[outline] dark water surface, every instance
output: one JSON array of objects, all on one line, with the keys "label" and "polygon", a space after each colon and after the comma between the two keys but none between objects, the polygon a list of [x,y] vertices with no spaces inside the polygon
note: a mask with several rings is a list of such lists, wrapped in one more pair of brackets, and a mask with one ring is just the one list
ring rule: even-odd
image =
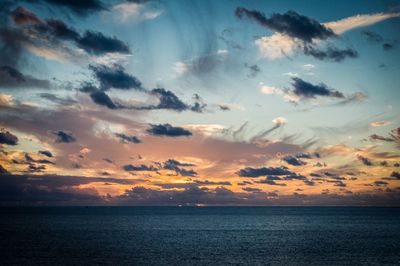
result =
[{"label": "dark water surface", "polygon": [[0,265],[171,265],[363,265],[400,265],[400,208],[330,208],[308,207],[185,207],[54,207],[41,208],[0,208]]}]

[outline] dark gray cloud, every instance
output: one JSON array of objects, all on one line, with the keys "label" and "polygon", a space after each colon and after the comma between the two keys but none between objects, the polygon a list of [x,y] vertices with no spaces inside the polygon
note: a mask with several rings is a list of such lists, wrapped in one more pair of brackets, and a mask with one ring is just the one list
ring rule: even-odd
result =
[{"label": "dark gray cloud", "polygon": [[46,159],[37,159],[37,160],[32,158],[28,153],[25,153],[25,154],[24,158],[25,156],[26,163],[31,163],[48,164],[54,164],[53,162]]},{"label": "dark gray cloud", "polygon": [[85,50],[88,54],[97,56],[109,53],[116,53],[129,54],[130,50],[128,45],[115,37],[108,37],[99,32],[85,31],[82,35],[76,30],[68,26],[61,20],[55,19],[42,20],[30,11],[21,7],[19,7],[10,13],[17,27],[0,27],[0,37],[3,43],[2,49],[2,53],[6,52],[9,54],[2,54],[2,63],[11,66],[15,67],[18,63],[21,54],[26,46],[33,46],[40,49],[60,51],[64,54],[71,55],[71,59],[75,56],[72,45],[74,45]]},{"label": "dark gray cloud", "polygon": [[15,145],[19,144],[18,143],[18,137],[3,128],[4,129],[0,129],[0,144]]},{"label": "dark gray cloud", "polygon": [[90,54],[96,55],[100,55],[108,53],[117,53],[128,54],[130,53],[130,49],[128,45],[115,37],[110,37],[103,35],[101,32],[87,31],[76,41],[77,46],[83,49]]},{"label": "dark gray cloud", "polygon": [[57,136],[56,142],[61,143],[68,143],[75,142],[76,140],[76,138],[71,134],[73,133],[69,132],[58,130],[60,131],[56,131],[52,132],[53,134]]},{"label": "dark gray cloud", "polygon": [[358,155],[357,158],[359,160],[365,165],[368,166],[372,166],[373,164],[371,160],[361,155]]},{"label": "dark gray cloud", "polygon": [[89,69],[93,71],[93,72],[100,84],[100,89],[104,90],[108,90],[112,88],[125,90],[132,89],[136,89],[141,90],[142,86],[141,82],[135,77],[125,72],[125,70],[123,66],[114,63],[111,67],[103,65],[98,65],[96,66],[90,64]]},{"label": "dark gray cloud", "polygon": [[304,45],[303,50],[304,54],[307,55],[313,56],[315,58],[319,60],[330,60],[336,62],[340,62],[347,58],[357,58],[359,53],[355,50],[350,48],[342,49],[336,47],[330,46],[328,46],[325,50],[314,47],[316,46],[310,45]]},{"label": "dark gray cloud", "polygon": [[9,173],[1,164],[0,166],[0,175],[6,174],[10,174]]},{"label": "dark gray cloud", "polygon": [[[43,1],[48,3],[54,6],[65,8],[66,8],[78,15],[83,16],[89,15],[100,11],[107,10],[106,6],[102,1],[98,0],[86,0],[82,1],[76,0],[41,0]],[[41,1],[39,0],[33,0],[34,1]],[[28,1],[32,1],[32,0],[28,0]]]},{"label": "dark gray cloud", "polygon": [[122,166],[122,169],[126,171],[158,171],[158,168],[155,167],[151,165],[149,166],[143,164],[139,165],[136,166],[131,164],[127,164],[127,165]]},{"label": "dark gray cloud", "polygon": [[387,137],[382,136],[375,134],[369,136],[370,140],[377,140],[389,142],[394,142],[394,139]]},{"label": "dark gray cloud", "polygon": [[267,178],[262,180],[256,181],[256,183],[265,184],[273,186],[286,186],[286,184],[284,183],[278,183],[273,180],[271,180]]},{"label": "dark gray cloud", "polygon": [[149,129],[147,129],[147,132],[155,136],[161,136],[174,137],[187,136],[191,136],[192,134],[190,131],[185,129],[181,127],[175,127],[167,123],[168,124],[158,124],[160,125],[155,124],[151,124]]},{"label": "dark gray cloud", "polygon": [[366,30],[368,31],[363,31],[362,33],[369,41],[374,43],[381,44],[383,49],[387,51],[392,49],[396,46],[395,45],[393,42],[385,40],[381,35],[377,33],[370,30]]},{"label": "dark gray cloud", "polygon": [[0,179],[0,200],[1,204],[23,204],[21,205],[38,204],[40,205],[45,204],[53,205],[58,204],[75,205],[73,204],[85,205],[89,203],[94,204],[104,204],[105,202],[103,198],[93,189],[79,189],[75,187],[80,185],[89,184],[94,182],[99,183],[129,184],[133,184],[137,183],[137,180],[131,179],[122,179],[106,177],[95,177],[65,176],[59,175],[19,175],[3,174]]},{"label": "dark gray cloud", "polygon": [[29,75],[25,75],[23,74],[18,70],[12,67],[8,66],[1,66],[0,69],[0,87],[5,88],[49,88],[51,83],[47,80],[37,79]]},{"label": "dark gray cloud", "polygon": [[201,180],[194,180],[194,184],[195,183],[200,186],[206,185],[204,186],[211,185],[231,185],[231,182],[227,181],[217,181]]},{"label": "dark gray cloud", "polygon": [[306,98],[314,98],[317,96],[321,96],[339,98],[344,98],[344,95],[340,92],[329,88],[324,84],[322,83],[318,85],[315,85],[305,81],[299,78],[295,77],[296,78],[292,78],[293,81],[292,85],[294,89],[293,88],[293,93],[299,96]]},{"label": "dark gray cloud", "polygon": [[285,156],[281,159],[283,160],[289,164],[291,165],[298,166],[304,165],[307,163],[293,156],[288,155],[286,156]]},{"label": "dark gray cloud", "polygon": [[243,187],[242,190],[247,192],[256,193],[262,192],[262,189],[250,187]]},{"label": "dark gray cloud", "polygon": [[58,104],[61,105],[66,106],[78,103],[79,102],[69,97],[61,97],[55,94],[49,93],[41,93],[37,95],[40,96],[42,98]]},{"label": "dark gray cloud", "polygon": [[271,167],[253,168],[249,167],[242,169],[240,169],[237,173],[239,176],[244,177],[257,177],[270,175],[274,175],[278,176],[283,175],[287,175],[294,174],[294,173],[290,171],[285,167],[281,166],[283,167]]},{"label": "dark gray cloud", "polygon": [[197,176],[197,172],[191,169],[186,169],[181,167],[187,167],[194,166],[193,164],[183,163],[173,159],[170,159],[165,162],[164,163],[163,168],[168,170],[172,170],[176,172],[176,174],[183,176]]},{"label": "dark gray cloud", "polygon": [[94,91],[89,94],[90,98],[94,101],[93,102],[99,105],[105,106],[109,108],[110,109],[119,109],[123,107],[118,104],[114,103],[112,99],[103,91],[97,90],[98,91]]},{"label": "dark gray cloud", "polygon": [[14,22],[19,25],[30,24],[39,24],[42,22],[41,21],[35,14],[28,10],[22,7],[18,7],[13,11],[10,13],[11,17]]},{"label": "dark gray cloud", "polygon": [[245,8],[239,7],[235,10],[235,16],[241,19],[245,18],[251,19],[255,21],[264,27],[273,31],[285,34],[292,37],[297,38],[305,42],[311,43],[314,40],[324,40],[330,37],[335,36],[335,33],[330,29],[326,27],[314,19],[301,15],[296,12],[291,10],[283,14],[276,13],[272,14],[268,19],[264,13],[254,10],[249,10]]},{"label": "dark gray cloud", "polygon": [[46,150],[42,150],[38,151],[38,153],[46,156],[51,158],[52,156],[53,158],[53,155],[50,151]]},{"label": "dark gray cloud", "polygon": [[245,66],[249,71],[248,77],[253,78],[254,78],[261,72],[261,68],[256,64],[251,65],[245,64]]},{"label": "dark gray cloud", "polygon": [[132,135],[128,135],[121,133],[117,133],[114,135],[121,139],[124,143],[132,143],[137,144],[141,143],[141,140],[137,137]]},{"label": "dark gray cloud", "polygon": [[180,99],[171,91],[167,90],[163,88],[156,88],[148,92],[149,94],[158,97],[158,104],[154,105],[145,106],[137,107],[132,107],[133,109],[144,110],[154,110],[161,109],[172,110],[180,112],[183,111],[190,110],[194,112],[201,113],[203,112],[206,106],[202,101],[199,95],[195,94],[194,99],[195,101],[193,105],[189,105],[185,103]]}]

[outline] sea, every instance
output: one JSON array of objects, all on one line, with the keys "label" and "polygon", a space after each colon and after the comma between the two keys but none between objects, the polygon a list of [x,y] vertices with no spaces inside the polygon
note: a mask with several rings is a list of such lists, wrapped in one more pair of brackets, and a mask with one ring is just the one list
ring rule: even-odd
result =
[{"label": "sea", "polygon": [[192,265],[306,265],[400,265],[400,208],[344,207],[9,207],[0,208],[0,265]]}]

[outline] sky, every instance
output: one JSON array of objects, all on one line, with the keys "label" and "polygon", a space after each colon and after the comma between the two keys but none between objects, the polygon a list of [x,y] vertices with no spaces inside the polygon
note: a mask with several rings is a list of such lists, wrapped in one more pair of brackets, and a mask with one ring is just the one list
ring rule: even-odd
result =
[{"label": "sky", "polygon": [[307,206],[400,206],[400,74],[400,1],[292,1],[118,0],[67,1],[63,0],[4,0],[0,9],[0,205],[148,205],[199,206],[218,205]]}]

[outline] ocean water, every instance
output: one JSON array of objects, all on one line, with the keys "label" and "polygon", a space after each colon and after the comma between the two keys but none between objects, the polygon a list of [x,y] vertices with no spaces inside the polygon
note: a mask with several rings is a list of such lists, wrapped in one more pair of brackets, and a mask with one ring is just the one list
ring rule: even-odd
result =
[{"label": "ocean water", "polygon": [[39,207],[37,208],[0,208],[0,265],[286,265],[400,265],[400,208],[342,208],[296,207],[106,207]]}]

